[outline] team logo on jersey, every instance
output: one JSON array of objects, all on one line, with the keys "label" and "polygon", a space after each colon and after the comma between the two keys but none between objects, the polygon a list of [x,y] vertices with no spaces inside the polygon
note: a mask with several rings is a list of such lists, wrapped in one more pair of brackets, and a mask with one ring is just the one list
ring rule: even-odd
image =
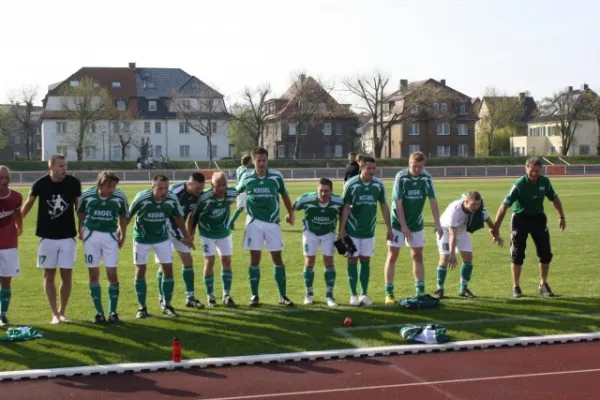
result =
[{"label": "team logo on jersey", "polygon": [[10,210],[12,211],[4,211],[0,212],[0,219],[2,219],[11,216],[14,212],[14,210]]},{"label": "team logo on jersey", "polygon": [[59,193],[58,195],[52,195],[52,200],[47,200],[47,205],[48,203],[49,208],[48,212],[51,217],[51,219],[55,219],[61,216],[67,209],[69,205],[62,197]]}]

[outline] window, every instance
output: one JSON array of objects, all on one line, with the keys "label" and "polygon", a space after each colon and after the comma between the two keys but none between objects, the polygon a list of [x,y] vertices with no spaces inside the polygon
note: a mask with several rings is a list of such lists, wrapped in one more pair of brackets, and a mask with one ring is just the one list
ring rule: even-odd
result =
[{"label": "window", "polygon": [[389,114],[390,107],[389,103],[384,103],[382,106],[382,113],[384,116]]},{"label": "window", "polygon": [[151,133],[151,123],[149,122],[144,122],[144,133],[147,134]]},{"label": "window", "polygon": [[[217,155],[217,145],[212,145],[212,155],[214,159]],[[209,157],[210,157],[209,150],[207,146],[207,152],[206,156]]]},{"label": "window", "polygon": [[93,87],[95,88],[99,88],[99,83],[95,82],[94,81]]},{"label": "window", "polygon": [[277,148],[277,158],[285,158],[285,145],[278,145]]},{"label": "window", "polygon": [[450,146],[448,145],[438,145],[437,148],[437,156],[450,156]]},{"label": "window", "polygon": [[296,134],[296,123],[291,123],[289,124],[289,128],[288,135],[291,136],[295,136]]},{"label": "window", "polygon": [[41,143],[38,141],[36,141],[36,150],[41,150]]},{"label": "window", "polygon": [[459,157],[467,157],[468,155],[468,144],[459,144],[457,147],[457,153]]},{"label": "window", "polygon": [[327,158],[331,158],[332,154],[332,149],[331,145],[325,145],[324,148],[324,157]]},{"label": "window", "polygon": [[115,88],[120,88],[121,86],[120,82],[112,82],[112,87]]},{"label": "window", "polygon": [[335,135],[340,136],[342,135],[343,128],[342,123],[339,123],[339,122],[335,124]]},{"label": "window", "polygon": [[418,114],[419,112],[419,106],[417,104],[413,104],[412,106],[411,104],[410,113],[413,114]]},{"label": "window", "polygon": [[189,99],[186,99],[182,100],[182,105],[184,110],[189,110],[191,107],[191,103]]},{"label": "window", "polygon": [[158,134],[162,133],[162,123],[160,122],[155,122],[155,133]]},{"label": "window", "polygon": [[157,109],[157,102],[155,101],[149,101],[148,104],[148,111],[156,111]]},{"label": "window", "polygon": [[332,135],[332,124],[330,123],[325,123],[324,126],[324,131],[323,129],[324,135],[328,136]]},{"label": "window", "polygon": [[180,148],[180,157],[183,158],[189,158],[190,156],[190,146],[188,145],[181,145]]},{"label": "window", "polygon": [[70,86],[73,87],[78,87],[79,82],[75,80],[71,80],[73,81],[70,81]]},{"label": "window", "polygon": [[121,133],[120,126],[119,122],[113,122],[113,132],[116,133],[120,133],[120,131]]},{"label": "window", "polygon": [[90,123],[88,126],[88,133],[92,133],[92,134],[96,133],[96,124],[94,123]]},{"label": "window", "polygon": [[437,126],[437,135],[450,135],[450,127],[449,123],[438,123]]},{"label": "window", "polygon": [[409,144],[408,147],[408,151],[409,155],[415,152],[419,152],[420,150],[420,145],[418,144]]},{"label": "window", "polygon": [[212,121],[214,122],[211,122],[211,132],[212,134],[216,134],[218,131],[218,126],[216,121]]},{"label": "window", "polygon": [[122,124],[122,132],[127,133],[130,131],[130,124],[129,122],[125,122],[123,123]]},{"label": "window", "polygon": [[438,113],[440,110],[439,104],[437,103],[433,103],[433,107],[434,113]]},{"label": "window", "polygon": [[579,154],[582,155],[589,155],[590,153],[590,146],[588,145],[580,145],[579,148]]},{"label": "window", "polygon": [[463,103],[459,105],[459,113],[462,115],[467,114],[467,108],[466,104]]},{"label": "window", "polygon": [[57,146],[56,149],[57,154],[61,154],[65,156],[67,155],[67,146]]},{"label": "window", "polygon": [[458,135],[463,136],[469,135],[468,134],[468,125],[466,124],[457,124],[457,127]]},{"label": "window", "polygon": [[56,132],[60,134],[61,133],[66,133],[66,122],[62,121],[58,121],[60,122],[56,122]]},{"label": "window", "polygon": [[440,107],[440,111],[443,112],[447,112],[448,110],[448,104],[446,103],[441,103]]},{"label": "window", "polygon": [[420,133],[420,125],[417,123],[412,123],[408,125],[409,136],[418,136]]},{"label": "window", "polygon": [[88,159],[96,159],[96,147],[94,146],[90,146],[85,148],[85,158]]},{"label": "window", "polygon": [[179,125],[179,132],[182,133],[189,133],[189,124],[186,122],[180,122]]},{"label": "window", "polygon": [[514,156],[520,156],[521,154],[520,147],[513,147],[512,152]]},{"label": "window", "polygon": [[551,155],[555,155],[556,153],[556,149],[553,145],[552,147],[551,145],[550,150]]},{"label": "window", "polygon": [[302,135],[307,135],[308,127],[307,123],[304,122],[299,125],[299,134]]},{"label": "window", "polygon": [[342,145],[335,145],[335,152],[334,156],[337,157],[342,157],[343,155],[343,149]]},{"label": "window", "polygon": [[162,156],[162,146],[160,145],[156,145],[154,149],[154,156],[157,158],[161,156]]},{"label": "window", "polygon": [[111,153],[111,158],[114,162],[115,161],[121,160],[121,147],[119,146],[113,146],[112,149]]},{"label": "window", "polygon": [[20,156],[20,152],[16,151],[15,150],[14,155],[15,159],[18,159]]},{"label": "window", "polygon": [[16,144],[20,144],[20,136],[16,135],[15,135],[14,139],[14,143]]},{"label": "window", "polygon": [[126,102],[123,100],[118,100],[117,105],[117,109],[120,111],[125,111],[126,107]]}]

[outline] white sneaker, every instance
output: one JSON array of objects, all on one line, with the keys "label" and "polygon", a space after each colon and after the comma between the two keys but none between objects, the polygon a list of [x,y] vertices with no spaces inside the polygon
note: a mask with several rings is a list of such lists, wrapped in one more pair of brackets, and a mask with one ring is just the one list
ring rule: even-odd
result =
[{"label": "white sneaker", "polygon": [[337,303],[334,298],[328,297],[327,296],[326,301],[327,306],[332,307],[337,307]]},{"label": "white sneaker", "polygon": [[372,305],[372,302],[370,298],[366,295],[361,295],[359,298],[359,303],[367,307]]},{"label": "white sneaker", "polygon": [[307,305],[312,305],[314,303],[313,298],[313,296],[307,296],[309,295],[305,296],[304,300],[304,304]]},{"label": "white sneaker", "polygon": [[360,304],[358,296],[354,295],[353,294],[350,298],[350,300],[349,304],[352,306],[359,306]]}]

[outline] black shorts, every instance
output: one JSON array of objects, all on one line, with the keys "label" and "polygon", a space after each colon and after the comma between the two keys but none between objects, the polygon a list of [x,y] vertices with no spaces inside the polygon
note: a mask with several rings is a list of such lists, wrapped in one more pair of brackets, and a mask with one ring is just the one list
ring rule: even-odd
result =
[{"label": "black shorts", "polygon": [[531,236],[535,245],[538,258],[540,263],[546,264],[551,262],[552,256],[549,231],[547,225],[547,218],[545,214],[531,215],[513,214],[511,220],[511,230],[510,247],[512,263],[518,265],[522,265],[525,258],[526,243],[529,234]]}]

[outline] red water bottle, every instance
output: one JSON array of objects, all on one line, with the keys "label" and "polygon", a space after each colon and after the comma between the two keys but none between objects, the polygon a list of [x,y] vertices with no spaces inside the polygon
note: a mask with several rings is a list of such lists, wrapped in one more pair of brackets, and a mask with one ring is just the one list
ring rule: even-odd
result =
[{"label": "red water bottle", "polygon": [[181,341],[178,337],[174,337],[172,340],[172,361],[177,363],[181,362],[182,349],[181,348]]}]

